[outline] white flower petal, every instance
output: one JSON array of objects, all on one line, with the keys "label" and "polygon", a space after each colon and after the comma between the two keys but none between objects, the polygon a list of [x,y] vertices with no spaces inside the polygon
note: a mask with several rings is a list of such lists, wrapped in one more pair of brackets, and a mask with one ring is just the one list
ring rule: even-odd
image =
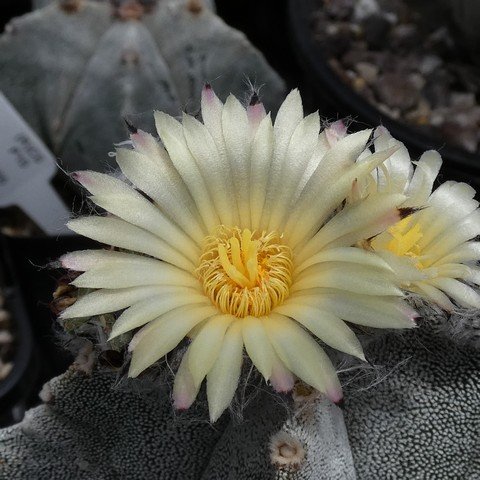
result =
[{"label": "white flower petal", "polygon": [[229,405],[235,393],[240,375],[243,358],[243,344],[241,328],[241,322],[238,321],[231,324],[224,338],[221,349],[215,363],[210,371],[207,375],[207,393],[210,417],[211,421],[215,422]]},{"label": "white flower petal", "polygon": [[325,138],[328,144],[327,150],[334,147],[337,143],[347,135],[347,127],[343,120],[337,120],[329,125],[324,131]]},{"label": "white flower petal", "polygon": [[335,146],[342,139],[346,136],[346,127],[343,121],[340,120],[333,123],[322,131],[318,137],[318,142],[312,156],[310,158],[294,194],[293,199],[293,203],[295,203],[303,190],[309,179],[319,167],[320,163],[322,164],[323,172],[325,176],[324,181],[328,183],[330,179],[339,175],[332,176],[331,168],[340,171],[352,165],[347,157],[342,159],[336,159],[340,162],[329,163],[328,157],[325,157],[327,152]]},{"label": "white flower petal", "polygon": [[385,176],[381,168],[377,170],[377,182],[380,190],[388,192],[404,192],[413,173],[413,166],[407,150],[403,144],[395,139],[393,139],[388,131],[385,127],[381,126],[375,129],[374,138],[375,151],[380,151],[397,145],[401,148],[385,161],[385,166],[388,173],[388,179]]},{"label": "white flower petal", "polygon": [[206,85],[202,91],[201,101],[202,121],[209,131],[217,146],[219,153],[223,156],[222,160],[225,160],[225,146],[222,128],[222,118],[223,104],[216,95],[210,85]]},{"label": "white flower petal", "polygon": [[428,245],[428,253],[432,263],[448,254],[466,241],[472,239],[480,234],[480,210],[476,210],[458,222],[451,225],[450,228],[445,231],[440,235],[437,236],[435,240]]},{"label": "white flower petal", "polygon": [[312,174],[309,188],[313,188],[315,183],[329,184],[333,182],[352,166],[360,155],[365,150],[365,146],[371,136],[372,130],[366,129],[346,136],[342,138],[332,146],[318,164],[317,168]]},{"label": "white flower petal", "polygon": [[227,159],[232,171],[233,179],[235,190],[234,196],[237,201],[241,225],[251,226],[250,211],[250,152],[252,139],[252,134],[245,108],[240,103],[233,95],[229,95],[225,103],[222,114],[222,126],[225,143],[226,153]]},{"label": "white flower petal", "polygon": [[250,357],[253,363],[267,381],[272,375],[273,363],[275,359],[275,354],[269,340],[262,322],[258,317],[248,316],[242,319],[242,329],[243,339],[248,356]]},{"label": "white flower petal", "polygon": [[72,252],[62,255],[59,260],[62,267],[70,270],[81,271],[87,271],[100,265],[98,264],[112,264],[124,262],[131,260],[137,260],[137,258],[142,258],[141,256],[129,254],[129,253],[98,249],[99,250],[85,250]]},{"label": "white flower petal", "polygon": [[214,207],[203,177],[186,143],[181,124],[170,116],[162,112],[157,111],[154,115],[157,130],[164,145],[167,150],[172,161],[189,190],[193,198],[204,223],[210,232],[219,224],[219,219]]},{"label": "white flower petal", "polygon": [[280,174],[282,179],[281,186],[281,195],[278,194],[279,189],[270,190],[271,198],[267,197],[267,206],[270,205],[270,215],[267,230],[275,230],[282,231],[284,222],[289,212],[289,206],[306,168],[318,142],[320,123],[318,111],[304,118],[298,125],[293,133],[284,156],[283,161],[279,168],[281,168]]},{"label": "white flower petal", "polygon": [[294,274],[298,274],[307,268],[318,263],[331,262],[349,262],[377,268],[391,270],[389,264],[378,255],[356,247],[342,247],[330,249],[322,250],[312,256],[301,263],[294,269]]},{"label": "white flower petal", "polygon": [[342,391],[334,368],[330,360],[321,348],[304,329],[295,322],[281,315],[272,313],[267,317],[262,318],[268,335],[277,354],[286,367],[304,381],[318,390],[326,394],[332,401],[337,402],[342,398]]},{"label": "white flower petal", "polygon": [[366,295],[397,296],[403,296],[402,292],[395,286],[395,280],[394,275],[390,272],[382,272],[377,269],[356,264],[346,264],[338,262],[330,264],[321,264],[310,267],[302,272],[295,280],[291,288],[292,293],[307,289],[320,287],[327,288],[333,288]]},{"label": "white flower petal", "polygon": [[281,174],[283,168],[284,160],[292,135],[297,127],[303,119],[303,110],[302,101],[298,89],[294,89],[289,93],[278,111],[274,124],[274,147],[267,188],[266,191],[266,200],[262,214],[262,219],[260,225],[264,228],[268,225],[268,221],[274,206],[271,202],[272,199],[278,199],[278,192],[282,185],[284,180]]},{"label": "white flower petal", "polygon": [[303,120],[303,109],[302,100],[298,89],[293,89],[287,96],[278,111],[275,121],[275,134],[278,139],[276,147],[278,154],[282,151],[285,152],[291,137],[296,127]]},{"label": "white flower petal", "polygon": [[150,134],[139,129],[138,128],[137,132],[130,135],[135,151],[148,156],[152,158],[158,158],[160,162],[164,162],[169,163],[168,155],[155,138]]},{"label": "white flower petal", "polygon": [[111,340],[119,335],[144,325],[171,310],[190,305],[195,305],[199,307],[202,305],[211,305],[207,297],[188,288],[177,287],[169,292],[137,302],[124,311],[118,318],[114,324],[108,340]]},{"label": "white flower petal", "polygon": [[441,156],[435,151],[426,151],[421,157],[416,166],[414,174],[405,193],[409,198],[407,202],[407,206],[420,206],[425,204],[432,191],[433,184],[439,172],[442,162]]},{"label": "white flower petal", "polygon": [[274,351],[273,355],[272,366],[272,373],[269,379],[272,386],[276,392],[283,393],[287,393],[291,391],[294,387],[295,383],[295,378],[291,371],[290,371],[280,359]]},{"label": "white flower petal", "polygon": [[415,215],[416,222],[429,227],[422,229],[422,237],[418,240],[418,245],[422,250],[426,248],[440,235],[478,208],[478,202],[473,199],[475,192],[471,187],[465,184],[454,182],[446,182],[439,187],[431,196],[425,209]]},{"label": "white flower petal", "polygon": [[146,285],[156,285],[187,286],[199,289],[200,285],[197,279],[191,274],[171,265],[163,263],[153,259],[127,254],[129,256],[123,261],[117,261],[114,263],[100,263],[75,279],[71,283],[80,288],[109,288],[113,289],[124,288]]},{"label": "white flower petal", "polygon": [[319,288],[296,293],[292,295],[288,301],[297,302],[301,304],[309,304],[320,307],[320,309],[330,311],[343,320],[360,325],[377,328],[411,328],[415,327],[414,320],[419,317],[416,312],[404,302],[396,298],[362,295]]},{"label": "white flower petal", "polygon": [[450,278],[436,278],[429,281],[430,284],[440,289],[455,300],[460,306],[469,307],[480,308],[480,294],[472,288],[465,284],[457,280]]},{"label": "white flower petal", "polygon": [[[272,171],[277,172],[282,162],[292,135],[297,127],[303,119],[303,109],[302,100],[298,89],[294,89],[289,93],[280,107],[276,116],[274,124],[275,144],[274,156],[272,168]],[[276,184],[276,179],[272,177],[272,185]]]},{"label": "white flower petal", "polygon": [[424,280],[429,276],[424,269],[420,269],[416,267],[417,260],[415,258],[408,256],[400,256],[388,251],[380,251],[376,253],[386,262],[387,262],[395,273],[400,283],[404,286],[410,286],[411,283]]},{"label": "white flower petal", "polygon": [[239,221],[239,217],[236,199],[232,194],[233,190],[232,172],[228,163],[222,161],[214,141],[206,127],[192,116],[184,114],[182,123],[184,135],[189,149],[196,162],[208,188],[215,207],[222,223],[226,225],[236,225]]},{"label": "white flower petal", "polygon": [[193,377],[188,367],[189,350],[187,350],[183,356],[179,367],[176,373],[175,378],[172,395],[174,408],[178,410],[185,410],[189,408],[197,396],[200,386],[195,384]]},{"label": "white flower petal", "polygon": [[338,350],[365,360],[365,357],[360,343],[354,333],[342,320],[330,312],[308,305],[297,303],[293,300],[287,302],[280,306],[275,308],[274,312],[290,317],[300,323],[326,344]]},{"label": "white flower petal", "polygon": [[252,144],[251,155],[251,167],[250,204],[252,229],[259,229],[263,211],[273,152],[274,142],[274,133],[270,115],[263,119],[258,128]]},{"label": "white flower petal", "polygon": [[[181,278],[190,279],[193,275],[178,269],[168,264],[159,261],[155,259],[132,253],[98,249],[99,250],[85,250],[68,253],[59,258],[62,268],[78,271],[85,271],[94,270],[99,268],[118,267],[129,267],[140,270],[150,268],[163,269],[167,272],[172,272],[176,276],[176,272],[180,272]],[[200,288],[200,283],[196,282],[195,287]]]},{"label": "white flower petal", "polygon": [[431,285],[426,282],[418,282],[412,287],[412,291],[416,292],[425,297],[429,300],[435,303],[445,310],[449,312],[453,311],[455,307],[448,297],[439,289]]},{"label": "white flower petal", "polygon": [[[374,153],[363,162],[356,164],[347,171],[335,182],[325,189],[325,183],[316,179],[316,175],[313,175],[292,211],[291,210],[290,219],[285,229],[285,233],[291,247],[294,248],[302,241],[311,237],[320,227],[335,208],[345,199],[352,187],[353,182],[357,179],[360,179],[367,175],[387,158],[396,151],[396,147],[385,151]],[[347,138],[343,140],[339,144],[347,140]]]},{"label": "white flower petal", "polygon": [[336,215],[325,225],[315,235],[302,249],[297,251],[297,262],[300,264],[319,251],[328,244],[342,237],[349,235],[353,236],[356,231],[361,232],[359,237],[354,240],[358,241],[364,238],[363,233],[366,229],[373,231],[382,232],[389,226],[395,223],[401,219],[401,212],[398,207],[404,202],[406,197],[400,194],[390,195],[377,194],[344,209]]},{"label": "white flower petal", "polygon": [[116,161],[125,176],[138,188],[150,197],[172,221],[176,223],[193,239],[198,243],[205,237],[204,225],[199,216],[197,208],[183,181],[171,162],[160,162],[156,163],[150,158],[135,151],[124,149],[117,149]]},{"label": "white flower petal", "polygon": [[[433,208],[426,209],[425,211],[431,211],[436,209],[441,210],[447,209],[449,210],[442,213],[449,218],[458,219],[458,215],[465,216],[469,214],[479,206],[479,202],[474,199],[476,192],[474,188],[467,184],[453,181],[447,181],[437,188],[428,199],[428,206],[432,206]],[[454,211],[457,211],[457,215],[455,215]]]},{"label": "white flower petal", "polygon": [[433,265],[434,266],[440,265],[444,263],[460,263],[469,262],[480,259],[480,242],[475,242],[471,241],[461,245],[456,248],[452,252],[437,260]]},{"label": "white flower petal", "polygon": [[133,190],[133,189],[124,182],[116,178],[109,175],[88,170],[83,171],[78,171],[71,174],[72,178],[79,182],[84,188],[94,195],[117,195],[123,193],[127,194]]},{"label": "white flower petal", "polygon": [[126,195],[117,195],[101,196],[97,195],[90,198],[95,204],[119,218],[131,224],[141,228],[155,235],[165,242],[168,247],[174,252],[177,258],[179,254],[187,258],[193,267],[195,261],[199,258],[200,251],[198,247],[182,230],[163,215],[159,209],[142,197],[138,198]]},{"label": "white flower petal", "polygon": [[254,134],[257,130],[261,122],[267,114],[264,107],[263,103],[254,103],[256,104],[251,104],[247,106],[247,115],[249,123],[251,128],[251,132]]},{"label": "white flower petal", "polygon": [[133,352],[128,377],[135,377],[162,357],[174,349],[190,330],[198,323],[216,314],[217,310],[213,307],[209,306],[205,307],[191,306],[186,307],[181,307],[168,312],[154,321],[151,322],[139,331],[133,338],[129,346],[129,350]]},{"label": "white flower petal", "polygon": [[231,323],[238,319],[231,315],[217,315],[208,320],[198,333],[189,348],[189,369],[196,384],[200,385],[206,375],[212,368],[220,352],[226,332]]},{"label": "white flower petal", "polygon": [[143,286],[139,287],[134,287],[123,289],[101,289],[88,294],[79,298],[74,304],[63,311],[59,317],[63,319],[86,317],[117,311],[125,308],[139,301],[159,295],[169,295],[171,287],[149,286]]},{"label": "white flower petal", "polygon": [[67,224],[68,228],[77,233],[102,243],[137,252],[143,253],[168,262],[181,268],[190,271],[195,268],[193,264],[177,251],[172,249],[168,244],[153,234],[120,219],[109,217],[85,217],[71,220]]},{"label": "white flower petal", "polygon": [[435,267],[428,268],[423,270],[431,277],[450,277],[464,280],[476,283],[479,279],[478,271],[474,267],[470,267],[457,263],[451,263],[447,264],[443,264]]}]

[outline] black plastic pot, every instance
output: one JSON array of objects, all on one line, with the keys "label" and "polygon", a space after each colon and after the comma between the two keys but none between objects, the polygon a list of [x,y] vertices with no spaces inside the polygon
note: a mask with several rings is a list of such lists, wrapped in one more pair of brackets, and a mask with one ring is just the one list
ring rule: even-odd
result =
[{"label": "black plastic pot", "polygon": [[5,307],[12,315],[12,328],[15,339],[13,360],[13,368],[7,377],[0,382],[0,426],[6,425],[21,419],[26,403],[24,400],[29,397],[33,386],[35,385],[38,374],[38,370],[37,353],[29,320],[20,291],[16,288],[10,288],[5,290],[6,298]]},{"label": "black plastic pot", "polygon": [[480,191],[480,156],[446,144],[434,138],[420,133],[413,127],[390,118],[368,102],[342,81],[329,66],[320,45],[314,39],[312,30],[313,26],[313,15],[318,9],[320,4],[319,0],[289,0],[288,13],[290,33],[297,57],[304,72],[305,82],[309,89],[314,100],[321,106],[327,101],[340,115],[354,117],[358,122],[372,126],[382,124],[390,131],[393,136],[405,144],[413,156],[418,156],[426,150],[434,149],[440,152],[444,160],[443,171],[444,177],[460,181],[466,181]]},{"label": "black plastic pot", "polygon": [[72,361],[71,356],[59,343],[56,331],[55,315],[50,311],[49,304],[52,299],[52,295],[61,272],[44,267],[66,252],[94,247],[94,242],[74,235],[59,237],[23,238],[0,236],[2,272],[5,274],[2,283],[6,284],[7,298],[7,308],[12,315],[16,345],[13,370],[0,385],[0,427],[21,420],[22,409],[32,407],[39,402],[38,394],[43,383],[64,371]]}]

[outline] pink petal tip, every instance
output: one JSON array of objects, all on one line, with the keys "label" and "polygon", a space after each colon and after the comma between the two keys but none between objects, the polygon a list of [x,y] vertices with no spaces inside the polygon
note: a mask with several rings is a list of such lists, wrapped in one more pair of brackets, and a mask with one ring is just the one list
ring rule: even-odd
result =
[{"label": "pink petal tip", "polygon": [[331,389],[326,392],[326,395],[329,400],[338,405],[342,402],[343,398],[343,393],[341,389]]},{"label": "pink petal tip", "polygon": [[206,101],[210,102],[214,100],[215,96],[215,94],[210,84],[208,83],[206,83],[202,91],[202,96]]},{"label": "pink petal tip", "polygon": [[255,127],[259,124],[262,119],[266,116],[266,112],[263,104],[261,103],[257,103],[253,105],[249,105],[247,108],[247,114],[249,121],[250,124]]},{"label": "pink petal tip", "polygon": [[77,171],[72,173],[71,172],[71,177],[76,181],[82,185],[84,186],[88,184],[89,178],[88,171]]},{"label": "pink petal tip", "polygon": [[326,136],[329,144],[332,147],[341,139],[347,134],[347,128],[343,120],[338,120],[330,125],[325,131]]},{"label": "pink petal tip", "polygon": [[271,384],[275,391],[279,393],[287,393],[293,390],[295,382],[293,375],[289,374],[273,374],[270,379]]},{"label": "pink petal tip", "polygon": [[186,394],[179,394],[177,395],[173,395],[173,405],[176,411],[185,411],[189,409],[193,402],[193,400]]}]

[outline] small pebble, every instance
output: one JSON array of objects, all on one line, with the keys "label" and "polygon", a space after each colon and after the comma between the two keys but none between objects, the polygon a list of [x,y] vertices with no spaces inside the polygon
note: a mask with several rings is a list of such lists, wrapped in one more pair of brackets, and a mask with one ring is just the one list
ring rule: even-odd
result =
[{"label": "small pebble", "polygon": [[443,62],[442,62],[441,58],[436,55],[425,55],[422,60],[419,67],[419,71],[424,75],[429,75],[436,69],[441,66]]},{"label": "small pebble", "polygon": [[354,0],[324,0],[324,9],[327,14],[332,17],[336,19],[342,19],[346,18],[351,15],[354,5]]},{"label": "small pebble", "polygon": [[13,364],[12,362],[8,362],[6,363],[0,362],[0,381],[3,380],[9,375],[13,368]]},{"label": "small pebble", "polygon": [[3,329],[9,327],[11,319],[10,313],[8,311],[4,310],[0,310],[0,329]]},{"label": "small pebble", "polygon": [[421,75],[417,73],[413,73],[408,75],[408,80],[411,84],[413,86],[419,91],[422,90],[425,85],[426,81],[424,77]]},{"label": "small pebble", "polygon": [[460,109],[470,109],[476,105],[476,98],[473,93],[455,92],[451,94],[451,106],[456,107]]},{"label": "small pebble", "polygon": [[417,26],[413,24],[399,24],[394,27],[391,31],[390,36],[393,47],[400,49],[409,49],[413,47],[420,42],[420,37]]},{"label": "small pebble", "polygon": [[9,344],[13,342],[13,337],[11,333],[9,331],[5,330],[0,330],[0,345]]},{"label": "small pebble", "polygon": [[353,19],[357,22],[361,22],[366,19],[376,14],[380,13],[380,8],[376,0],[357,0],[353,12]]},{"label": "small pebble", "polygon": [[356,70],[366,82],[370,84],[375,82],[378,77],[379,69],[376,65],[366,62],[360,62],[355,65]]},{"label": "small pebble", "polygon": [[431,109],[430,105],[426,100],[422,98],[418,103],[417,108],[407,113],[405,116],[406,119],[417,125],[422,126],[428,125],[430,122],[431,113]]},{"label": "small pebble", "polygon": [[401,112],[407,110],[415,106],[419,98],[419,90],[411,78],[395,73],[387,73],[381,76],[380,76],[376,85],[376,92],[382,103],[393,109],[399,109]]}]

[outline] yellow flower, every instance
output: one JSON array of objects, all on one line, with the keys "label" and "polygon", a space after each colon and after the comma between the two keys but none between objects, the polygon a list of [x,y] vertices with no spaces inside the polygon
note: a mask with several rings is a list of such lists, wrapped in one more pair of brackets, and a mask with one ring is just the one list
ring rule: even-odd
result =
[{"label": "yellow flower", "polygon": [[[376,148],[381,150],[385,148],[397,145],[400,149],[387,160],[377,174],[374,190],[386,193],[403,193],[408,197],[403,206],[414,208],[417,212],[395,224],[371,241],[371,247],[387,261],[401,279],[403,288],[412,291],[450,311],[455,308],[451,298],[461,307],[480,308],[480,296],[475,289],[464,282],[480,284],[480,270],[474,265],[480,258],[480,243],[471,240],[480,234],[480,212],[478,208],[478,202],[474,200],[475,190],[467,184],[450,181],[444,183],[433,191],[433,185],[442,164],[440,156],[436,151],[428,151],[418,160],[414,171],[407,151],[400,142],[395,141],[384,128],[378,128],[376,134]],[[364,194],[370,190],[365,186]]]},{"label": "yellow flower", "polygon": [[390,267],[377,255],[352,246],[365,236],[377,234],[404,217],[404,210],[397,208],[406,198],[401,194],[378,194],[341,209],[355,179],[363,179],[395,151],[388,148],[356,163],[371,135],[370,129],[346,136],[341,123],[322,133],[317,112],[304,118],[300,94],[294,89],[280,108],[274,125],[261,104],[254,102],[245,109],[233,95],[223,105],[208,85],[202,93],[202,122],[185,114],[181,123],[164,113],[155,112],[155,121],[162,144],[141,130],[131,136],[134,148],[117,150],[116,160],[127,181],[94,172],[76,172],[75,177],[92,195],[91,200],[111,215],[73,219],[68,226],[76,232],[125,251],[92,250],[70,253],[61,258],[64,267],[83,272],[72,284],[97,290],[84,296],[62,314],[62,318],[83,317],[121,310],[109,338],[138,328],[128,348],[132,354],[129,375],[135,377],[175,348],[185,336],[192,340],[176,374],[173,396],[176,408],[189,408],[206,376],[210,417],[214,422],[229,405],[237,387],[245,351],[264,378],[278,391],[291,391],[296,376],[337,402],[343,395],[333,364],[311,333],[328,346],[363,359],[362,346],[346,322],[372,327],[407,328],[414,326],[415,313],[405,304]]}]

